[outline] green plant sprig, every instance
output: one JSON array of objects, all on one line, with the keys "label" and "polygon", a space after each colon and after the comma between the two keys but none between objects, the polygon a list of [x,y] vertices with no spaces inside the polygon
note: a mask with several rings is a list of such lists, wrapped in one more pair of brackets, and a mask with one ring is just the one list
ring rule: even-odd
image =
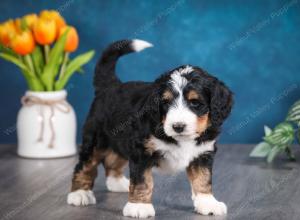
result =
[{"label": "green plant sprig", "polygon": [[265,135],[263,138],[264,141],[255,146],[255,147],[250,154],[250,157],[256,157],[267,158],[267,162],[270,163],[274,160],[279,153],[285,152],[290,160],[292,161],[296,160],[291,147],[295,140],[296,139],[300,144],[300,100],[294,103],[288,112],[286,119],[275,127],[273,130],[267,126],[264,126]]}]

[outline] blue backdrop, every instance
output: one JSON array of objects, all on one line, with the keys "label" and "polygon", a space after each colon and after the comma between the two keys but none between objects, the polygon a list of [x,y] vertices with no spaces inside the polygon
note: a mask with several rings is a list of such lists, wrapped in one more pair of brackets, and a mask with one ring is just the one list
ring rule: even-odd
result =
[{"label": "blue backdrop", "polygon": [[[80,46],[77,52],[81,52],[94,48],[97,52],[96,57],[85,67],[86,75],[76,75],[71,81],[67,88],[69,92],[68,99],[75,109],[77,114],[79,130],[78,139],[79,141],[81,128],[93,96],[92,80],[95,63],[101,52],[108,43],[122,38],[140,38],[151,42],[156,46],[139,54],[129,55],[121,59],[117,68],[119,76],[123,81],[134,80],[152,81],[165,71],[182,64],[189,64],[198,65],[225,81],[235,93],[235,105],[231,116],[225,124],[221,138],[222,143],[251,143],[258,142],[263,134],[263,124],[272,126],[284,119],[286,113],[290,105],[299,98],[300,64],[299,60],[300,50],[300,0],[269,0],[265,1],[257,0],[252,1],[236,0],[213,1],[187,0],[157,0],[153,1],[127,0],[92,0],[40,1],[2,0],[0,4],[0,21],[21,16],[27,13],[38,12],[43,9],[58,9],[66,19],[68,23],[77,27],[80,37]],[[16,115],[20,106],[20,98],[26,90],[26,85],[18,69],[10,63],[0,60],[0,143],[16,143],[15,124]]]}]

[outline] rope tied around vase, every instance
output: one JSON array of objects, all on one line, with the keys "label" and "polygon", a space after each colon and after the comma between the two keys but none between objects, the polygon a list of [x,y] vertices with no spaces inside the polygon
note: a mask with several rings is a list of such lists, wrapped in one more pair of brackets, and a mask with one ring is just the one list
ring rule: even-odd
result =
[{"label": "rope tied around vase", "polygon": [[35,96],[23,96],[21,100],[21,102],[23,106],[27,106],[29,107],[35,105],[40,105],[40,111],[39,115],[41,119],[41,127],[38,139],[37,138],[38,143],[43,141],[44,133],[45,120],[44,113],[44,106],[46,106],[50,107],[50,112],[49,123],[51,132],[51,136],[50,141],[48,145],[49,148],[53,148],[53,146],[55,139],[55,132],[53,124],[53,120],[55,113],[55,109],[56,109],[61,112],[66,114],[70,112],[71,111],[71,107],[65,99],[65,98],[58,99],[54,100],[44,100]]}]

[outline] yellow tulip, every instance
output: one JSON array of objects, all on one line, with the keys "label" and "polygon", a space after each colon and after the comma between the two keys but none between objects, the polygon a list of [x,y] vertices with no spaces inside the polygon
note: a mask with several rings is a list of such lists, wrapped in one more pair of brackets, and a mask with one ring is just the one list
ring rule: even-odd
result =
[{"label": "yellow tulip", "polygon": [[67,34],[67,37],[65,46],[64,50],[67,52],[73,52],[77,49],[79,42],[79,38],[77,32],[75,28],[70,26],[65,26],[67,27],[63,27],[60,31],[60,36],[67,30],[69,30]]},{"label": "yellow tulip", "polygon": [[[26,15],[21,18],[19,18],[15,19],[15,25],[18,31],[20,32],[26,30],[26,28],[28,28],[32,30],[34,26],[35,23],[37,22],[38,18],[36,14],[29,14],[27,15]],[[25,22],[25,24],[24,26],[22,22]]]},{"label": "yellow tulip", "polygon": [[54,21],[56,24],[56,40],[60,35],[60,29],[66,26],[66,23],[64,19],[60,14],[60,13],[54,10],[45,10],[40,13],[40,17],[45,19],[54,20]]},{"label": "yellow tulip", "polygon": [[55,40],[56,36],[56,25],[54,21],[53,20],[45,19],[38,19],[34,25],[33,29],[34,37],[37,42],[42,45],[46,45],[50,44]]},{"label": "yellow tulip", "polygon": [[1,24],[0,25],[0,43],[4,45],[5,46],[9,46],[12,38],[16,35],[17,31],[16,27],[13,20],[9,20]]},{"label": "yellow tulip", "polygon": [[34,50],[35,46],[35,42],[31,31],[27,30],[28,31],[24,31],[16,35],[15,36],[11,41],[11,46],[14,51],[18,54],[23,55],[29,54]]},{"label": "yellow tulip", "polygon": [[25,21],[27,26],[31,29],[33,29],[34,25],[37,21],[38,20],[38,16],[35,14],[29,14],[25,16],[21,19],[24,19]]}]

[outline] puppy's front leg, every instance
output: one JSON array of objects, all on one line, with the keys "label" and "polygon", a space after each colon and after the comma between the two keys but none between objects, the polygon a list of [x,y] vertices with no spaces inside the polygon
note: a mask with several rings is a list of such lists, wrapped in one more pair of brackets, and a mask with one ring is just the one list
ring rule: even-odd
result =
[{"label": "puppy's front leg", "polygon": [[143,167],[142,168],[143,164],[137,164],[131,161],[129,162],[130,172],[130,180],[129,195],[129,199],[127,203],[123,209],[123,215],[125,216],[139,218],[145,218],[155,216],[155,211],[152,202],[153,180],[152,173],[152,167],[147,168]]},{"label": "puppy's front leg", "polygon": [[202,155],[192,162],[190,164],[187,169],[187,174],[191,185],[192,191],[192,197],[195,209],[195,211],[203,215],[207,215],[211,214],[216,215],[223,215],[227,213],[227,208],[225,204],[216,200],[212,193],[212,181],[211,183],[212,175],[212,169],[213,153],[209,154]]}]

